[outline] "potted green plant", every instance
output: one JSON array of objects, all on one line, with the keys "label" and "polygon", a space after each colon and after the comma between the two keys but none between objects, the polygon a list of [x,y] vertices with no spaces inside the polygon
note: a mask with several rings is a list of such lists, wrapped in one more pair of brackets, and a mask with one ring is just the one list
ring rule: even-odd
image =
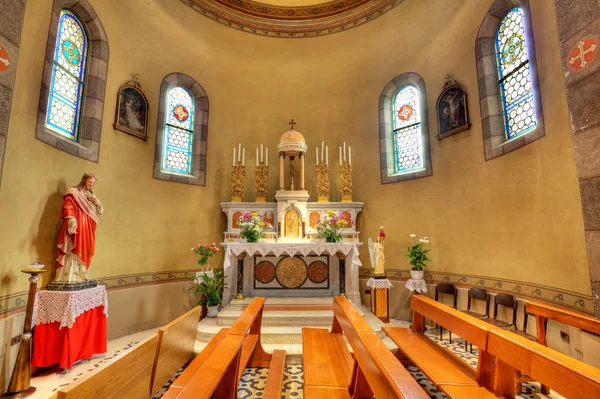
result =
[{"label": "potted green plant", "polygon": [[207,317],[217,317],[219,305],[222,303],[222,292],[224,287],[226,286],[224,274],[222,270],[218,270],[214,273],[210,272],[202,273],[199,275],[194,275],[187,273],[186,275],[193,278],[196,284],[195,286],[190,288],[191,295],[196,295],[200,297],[198,305],[203,305],[204,303],[207,307]]},{"label": "potted green plant", "polygon": [[423,245],[430,242],[427,236],[420,239],[417,244],[415,233],[409,236],[413,239],[414,245],[408,247],[408,253],[402,255],[408,259],[411,266],[411,278],[415,280],[423,279],[424,269],[427,265],[425,263],[432,260],[427,257],[427,253],[431,251],[431,249],[424,249]]}]

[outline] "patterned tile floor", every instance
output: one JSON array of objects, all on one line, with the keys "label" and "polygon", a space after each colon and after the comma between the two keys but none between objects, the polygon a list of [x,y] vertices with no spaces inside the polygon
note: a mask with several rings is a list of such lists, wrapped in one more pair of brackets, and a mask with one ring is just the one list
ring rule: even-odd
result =
[{"label": "patterned tile floor", "polygon": [[[240,399],[262,398],[268,372],[267,368],[255,368],[253,369],[246,369],[238,386],[238,394]],[[465,351],[464,340],[454,334],[450,343],[449,336],[446,331],[440,341],[438,330],[429,330],[426,334],[435,342],[450,350],[473,368],[477,368],[478,356],[478,349],[474,346],[471,354],[470,350]],[[288,365],[285,370],[282,399],[298,399],[303,398],[303,370],[302,365]],[[407,369],[432,399],[447,399],[445,394],[437,390],[432,382],[416,367],[408,367]],[[540,399],[545,398],[564,399],[553,391],[549,397],[541,394],[539,384],[535,383],[524,383],[522,394],[515,397],[521,399]],[[169,387],[170,381],[163,388],[153,399],[159,399]],[[183,371],[183,367],[173,379]]]}]

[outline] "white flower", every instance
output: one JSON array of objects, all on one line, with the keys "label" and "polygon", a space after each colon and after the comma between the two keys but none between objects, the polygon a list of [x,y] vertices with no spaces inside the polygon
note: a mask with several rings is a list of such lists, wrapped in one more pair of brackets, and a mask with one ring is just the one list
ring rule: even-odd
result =
[{"label": "white flower", "polygon": [[425,240],[427,240],[430,239],[426,236],[422,238]]},{"label": "white flower", "polygon": [[429,240],[424,240],[424,243],[429,243]]},{"label": "white flower", "polygon": [[412,238],[416,237],[416,234],[410,234],[411,239]]},{"label": "white flower", "polygon": [[418,241],[423,243],[428,242],[426,240],[422,239],[421,239]]},{"label": "white flower", "polygon": [[195,251],[195,249],[193,248],[191,248],[191,251]]}]

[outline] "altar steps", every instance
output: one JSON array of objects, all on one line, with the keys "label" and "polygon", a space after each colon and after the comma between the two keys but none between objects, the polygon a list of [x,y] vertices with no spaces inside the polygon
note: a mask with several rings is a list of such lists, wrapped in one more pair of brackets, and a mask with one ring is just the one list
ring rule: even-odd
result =
[{"label": "altar steps", "polygon": [[[263,313],[261,336],[261,341],[265,349],[269,352],[275,349],[287,350],[287,364],[300,364],[302,360],[302,328],[306,327],[330,329],[333,322],[332,297],[314,298],[267,298]],[[233,301],[222,309],[216,318],[204,318],[198,325],[196,348],[197,352],[203,348],[218,332],[223,327],[231,326],[249,303],[251,298],[239,301]],[[382,340],[385,336],[381,328],[384,324],[366,308],[361,306],[355,306],[359,312],[375,331]],[[384,340],[391,348],[395,348],[394,344],[386,338]]]}]

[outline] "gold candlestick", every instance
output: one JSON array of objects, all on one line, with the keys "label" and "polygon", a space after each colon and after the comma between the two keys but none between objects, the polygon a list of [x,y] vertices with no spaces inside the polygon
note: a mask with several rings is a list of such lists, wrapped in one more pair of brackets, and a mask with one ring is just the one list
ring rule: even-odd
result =
[{"label": "gold candlestick", "polygon": [[316,166],[317,188],[318,202],[329,202],[330,187],[329,174],[329,166],[327,165],[321,164]]},{"label": "gold candlestick", "polygon": [[24,398],[30,396],[36,391],[35,387],[30,386],[31,368],[32,335],[31,331],[32,317],[34,304],[38,281],[40,280],[39,274],[49,271],[43,269],[43,265],[39,264],[36,259],[36,264],[30,266],[39,266],[35,269],[32,267],[21,271],[31,275],[29,279],[30,283],[28,297],[24,327],[16,362],[13,371],[7,392],[0,397],[4,398]]},{"label": "gold candlestick", "polygon": [[264,162],[260,162],[260,163],[256,168],[255,196],[256,196],[255,202],[266,202],[268,191],[268,183],[269,169],[267,165],[266,167]]},{"label": "gold candlestick", "polygon": [[342,202],[352,202],[352,192],[353,188],[352,177],[352,167],[345,160],[340,167],[340,194]]},{"label": "gold candlestick", "polygon": [[241,162],[238,161],[234,167],[232,171],[231,186],[231,202],[242,202],[243,198],[245,182],[245,166],[242,166]]}]

